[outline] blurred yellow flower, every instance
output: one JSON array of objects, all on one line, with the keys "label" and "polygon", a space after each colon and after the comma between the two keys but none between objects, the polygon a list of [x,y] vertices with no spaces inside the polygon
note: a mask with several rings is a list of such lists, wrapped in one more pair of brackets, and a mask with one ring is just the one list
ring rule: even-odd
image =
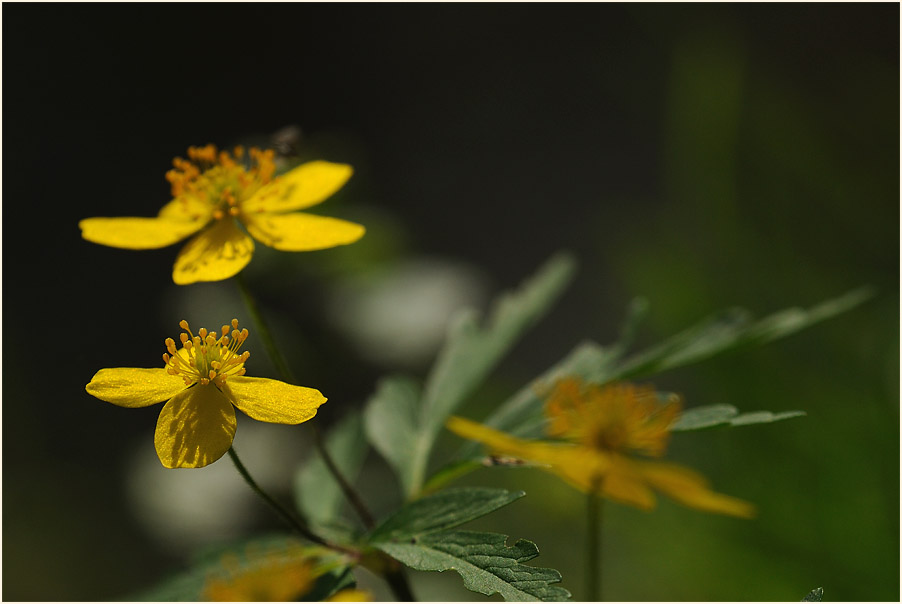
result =
[{"label": "blurred yellow flower", "polygon": [[274,559],[243,571],[238,568],[237,560],[226,558],[222,563],[228,570],[228,575],[220,577],[211,577],[206,583],[203,595],[204,601],[223,602],[273,602],[296,601],[312,589],[315,581],[312,562],[304,558]]},{"label": "blurred yellow flower", "polygon": [[545,404],[548,435],[568,442],[524,440],[460,417],[451,417],[447,427],[460,436],[483,443],[496,453],[533,461],[583,491],[647,510],[655,506],[654,489],[685,505],[705,511],[747,518],[755,515],[754,507],[745,501],[711,491],[705,478],[691,469],[670,463],[640,460],[630,457],[630,452],[659,458],[666,450],[670,426],[681,409],[678,396],[662,403],[653,388],[620,383],[603,386],[586,384],[575,378],[565,378],[556,384]]},{"label": "blurred yellow flower", "polygon": [[[263,555],[252,565],[242,568],[237,557],[233,555],[227,555],[221,560],[225,573],[210,576],[206,581],[202,596],[205,601],[256,602],[299,601],[313,590],[317,578],[329,569],[329,564],[318,564],[316,559],[304,553],[302,547],[294,550]],[[325,601],[342,602],[354,602],[371,601],[371,596],[368,592],[353,588],[339,591]]]},{"label": "blurred yellow flower", "polygon": [[353,170],[349,165],[318,161],[307,162],[274,179],[274,152],[251,148],[246,156],[243,147],[236,147],[232,153],[208,146],[188,148],[188,160],[180,158],[173,160],[174,168],[166,174],[174,199],[162,208],[157,217],[86,218],[79,222],[83,238],[98,244],[127,249],[153,249],[166,247],[194,234],[178,255],[173,272],[173,282],[183,285],[201,281],[218,281],[234,276],[246,266],[252,257],[254,246],[251,236],[266,245],[285,251],[313,251],[351,243],[363,236],[366,228],[357,224],[334,218],[296,212],[320,203],[340,189],[350,177]]},{"label": "blurred yellow flower", "polygon": [[233,318],[231,325],[222,325],[222,335],[201,328],[195,337],[185,320],[179,326],[187,332],[180,335],[182,348],[177,349],[173,339],[167,337],[165,344],[168,352],[163,355],[165,368],[113,368],[99,370],[85,388],[88,393],[102,400],[122,407],[139,408],[167,401],[160,414],[155,431],[155,447],[160,460],[166,468],[196,468],[205,466],[221,458],[231,446],[237,426],[233,405],[255,420],[284,424],[298,424],[315,417],[318,407],[327,400],[318,390],[292,385],[272,379],[245,377],[245,364],[250,352],[238,352],[248,336],[247,329],[238,330],[238,320]]}]

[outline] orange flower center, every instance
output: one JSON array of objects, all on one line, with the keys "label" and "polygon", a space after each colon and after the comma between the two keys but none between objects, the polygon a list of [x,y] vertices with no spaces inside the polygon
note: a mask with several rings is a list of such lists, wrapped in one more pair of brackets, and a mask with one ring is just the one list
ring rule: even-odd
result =
[{"label": "orange flower center", "polygon": [[606,452],[620,452],[635,451],[654,456],[660,456],[665,452],[669,438],[669,428],[681,408],[679,398],[673,395],[667,401],[661,401],[653,387],[622,383],[617,383],[601,386],[586,384],[575,378],[567,378],[557,383],[545,404],[545,413],[549,420],[548,431],[550,435],[577,442],[587,447]]},{"label": "orange flower center", "polygon": [[202,147],[188,147],[188,160],[178,157],[173,160],[173,168],[166,173],[166,179],[170,184],[173,197],[177,199],[195,199],[212,206],[213,219],[220,220],[227,216],[239,217],[241,213],[241,203],[252,196],[264,185],[272,181],[275,172],[274,151],[253,147],[249,149],[246,157],[244,147],[236,146],[231,154],[225,150],[219,151],[213,144]]},{"label": "orange flower center", "polygon": [[228,336],[230,325],[223,325],[220,337],[215,331],[209,332],[204,328],[200,328],[196,337],[191,331],[187,322],[183,319],[178,325],[188,333],[179,334],[182,348],[177,350],[174,339],[168,337],[164,342],[169,353],[164,353],[163,357],[168,373],[182,377],[188,387],[196,383],[203,385],[212,383],[219,387],[223,387],[228,376],[245,374],[244,364],[251,354],[247,351],[239,354],[239,350],[249,334],[247,329],[238,330],[238,320],[234,318],[231,322],[232,333]]}]

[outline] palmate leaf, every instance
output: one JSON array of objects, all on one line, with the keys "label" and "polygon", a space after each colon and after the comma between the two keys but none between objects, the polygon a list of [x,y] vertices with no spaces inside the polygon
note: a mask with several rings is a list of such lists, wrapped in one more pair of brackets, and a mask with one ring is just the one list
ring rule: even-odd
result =
[{"label": "palmate leaf", "polygon": [[[501,405],[482,423],[521,437],[537,436],[544,396],[557,379],[566,375],[580,376],[587,382],[602,383],[648,375],[694,362],[747,345],[767,342],[790,334],[855,307],[871,297],[872,292],[865,287],[822,303],[808,310],[786,309],[754,322],[747,311],[738,309],[705,320],[658,345],[624,359],[624,353],[636,330],[638,322],[647,311],[647,303],[641,299],[633,300],[619,342],[605,349],[594,342],[583,342],[566,357]],[[470,457],[477,448],[472,445],[466,445],[458,457]],[[775,420],[761,417],[751,423]],[[777,420],[791,416],[778,414]],[[742,425],[742,420],[731,424]]]},{"label": "palmate leaf", "polygon": [[[499,406],[483,423],[522,438],[536,438],[542,435],[544,426],[542,410],[544,395],[557,379],[566,375],[578,376],[587,382],[602,383],[645,376],[695,362],[745,346],[767,342],[786,336],[858,306],[874,295],[870,288],[859,288],[836,298],[825,301],[808,310],[793,308],[777,312],[755,322],[747,311],[738,309],[707,319],[652,348],[625,358],[625,353],[635,334],[639,322],[649,309],[645,299],[638,298],[632,302],[618,342],[607,348],[592,342],[583,342],[564,358]],[[727,405],[714,405],[685,411],[672,430],[690,430],[716,426],[737,426],[776,421],[804,415],[800,410],[775,413],[764,411],[740,414],[734,407]],[[431,489],[480,467],[475,460],[483,449],[478,443],[468,442],[461,447],[452,463],[441,470],[427,485]]]},{"label": "palmate leaf", "polygon": [[484,326],[479,325],[477,312],[470,310],[461,311],[452,322],[447,339],[420,393],[415,383],[407,379],[394,377],[384,380],[368,403],[365,413],[366,433],[371,443],[396,471],[406,497],[414,496],[422,487],[430,454],[436,438],[447,419],[495,366],[516,341],[551,305],[572,277],[575,262],[569,255],[559,254],[547,262],[515,292],[503,295],[495,304]]},{"label": "palmate leaf", "polygon": [[521,564],[539,555],[536,545],[526,540],[520,540],[510,547],[506,545],[507,537],[501,534],[448,530],[492,512],[522,497],[524,493],[492,488],[472,487],[446,490],[407,504],[377,527],[367,539],[369,544],[415,570],[434,571],[455,570],[461,574],[468,589],[487,595],[499,593],[508,601],[565,600],[570,594],[562,588],[549,585],[560,581],[561,575],[555,570],[531,567]]},{"label": "palmate leaf", "polygon": [[397,560],[414,569],[424,571],[439,571],[454,570],[460,574],[467,589],[489,596],[498,593],[507,601],[560,601],[569,599],[570,593],[562,587],[550,585],[561,581],[561,575],[557,570],[527,566],[521,563],[538,556],[538,550],[534,543],[523,539],[519,540],[512,546],[506,546],[507,537],[501,534],[467,531],[446,531],[425,536],[408,543],[378,543],[374,545]]}]

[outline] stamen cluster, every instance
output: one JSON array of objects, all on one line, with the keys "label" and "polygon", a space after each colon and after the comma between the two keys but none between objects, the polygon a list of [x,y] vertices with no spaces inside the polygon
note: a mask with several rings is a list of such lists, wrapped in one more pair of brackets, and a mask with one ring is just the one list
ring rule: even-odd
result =
[{"label": "stamen cluster", "polygon": [[238,217],[241,212],[240,204],[272,180],[276,169],[273,150],[263,150],[253,147],[248,150],[246,159],[243,146],[235,146],[232,153],[225,150],[219,151],[211,144],[203,147],[188,147],[188,160],[178,157],[173,160],[173,168],[166,173],[166,179],[170,183],[173,198],[187,200],[192,199],[213,205],[213,218],[219,220],[227,216]]},{"label": "stamen cluster", "polygon": [[231,334],[229,335],[230,325],[222,325],[221,337],[214,331],[209,332],[204,328],[200,328],[197,336],[192,333],[187,322],[183,319],[178,325],[188,333],[179,334],[182,348],[177,350],[175,342],[171,337],[164,341],[168,352],[162,355],[168,373],[182,377],[187,387],[197,383],[204,385],[212,383],[219,387],[224,387],[227,377],[245,375],[244,364],[251,354],[247,351],[237,353],[249,334],[247,328],[238,330],[238,320],[234,318],[231,322]]},{"label": "stamen cluster", "polygon": [[545,414],[549,418],[548,433],[600,451],[613,452],[635,451],[651,456],[660,456],[665,452],[669,438],[669,427],[675,419],[681,407],[679,397],[673,395],[663,402],[652,387],[623,383],[614,383],[603,386],[587,384],[572,378],[559,381],[545,404]]}]

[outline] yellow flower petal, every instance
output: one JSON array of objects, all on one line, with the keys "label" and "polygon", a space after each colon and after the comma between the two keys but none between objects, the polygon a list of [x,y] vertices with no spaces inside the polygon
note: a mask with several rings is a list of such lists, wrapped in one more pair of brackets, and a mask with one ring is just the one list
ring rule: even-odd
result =
[{"label": "yellow flower petal", "polygon": [[371,593],[364,590],[353,588],[348,588],[340,591],[325,600],[327,602],[369,602],[373,601],[373,597]]},{"label": "yellow flower petal", "polygon": [[196,221],[201,220],[205,225],[212,217],[214,207],[209,203],[187,195],[182,195],[168,202],[158,213],[158,217],[176,220],[189,221]]},{"label": "yellow flower petal", "polygon": [[289,384],[272,379],[238,376],[229,378],[226,382],[224,391],[236,407],[252,418],[260,421],[283,424],[299,424],[314,417],[319,406],[327,400],[318,390]]},{"label": "yellow flower petal", "polygon": [[[566,443],[554,443],[543,441],[528,440],[517,438],[476,422],[461,417],[453,416],[446,423],[447,428],[462,437],[483,443],[493,452],[555,467],[574,467],[574,480],[578,480],[580,475],[585,472],[595,473],[602,471],[595,465],[588,470],[586,464],[600,464],[604,464],[604,456],[593,454],[584,448]],[[555,473],[564,474],[552,468]]]},{"label": "yellow flower petal", "polygon": [[354,172],[351,166],[323,161],[314,161],[303,164],[278,177],[268,184],[263,186],[249,199],[242,204],[242,210],[250,213],[263,212],[287,212],[311,207],[322,202],[341,188]]},{"label": "yellow flower petal", "polygon": [[196,385],[171,398],[163,408],[157,423],[154,440],[157,453],[162,464],[168,468],[197,468],[205,466],[217,460],[225,454],[231,446],[237,425],[234,409],[228,399],[213,385]]},{"label": "yellow flower petal", "polygon": [[233,220],[227,218],[219,221],[197,235],[186,244],[180,252],[176,260],[173,273],[173,279],[176,284],[184,285],[200,281],[215,281],[227,279],[238,273],[250,262],[254,248],[253,241],[239,229]]},{"label": "yellow flower petal", "polygon": [[98,371],[86,387],[88,393],[102,400],[122,407],[135,408],[144,407],[162,402],[185,390],[185,383],[180,377],[171,375],[163,368],[109,368]]},{"label": "yellow flower petal", "polygon": [[745,518],[755,517],[755,506],[740,499],[714,492],[709,489],[705,478],[693,470],[674,464],[646,462],[633,462],[637,469],[649,484],[680,503],[700,510]]},{"label": "yellow flower petal", "polygon": [[656,501],[653,491],[642,481],[641,477],[626,471],[622,471],[615,462],[608,470],[601,482],[600,495],[604,497],[623,504],[631,505],[640,509],[649,510],[654,508]]},{"label": "yellow flower petal", "polygon": [[363,236],[365,228],[358,224],[335,218],[302,213],[291,213],[287,214],[264,214],[252,216],[246,223],[248,231],[254,238],[267,245],[283,251],[310,251],[324,249],[355,242]]},{"label": "yellow flower petal", "polygon": [[167,218],[149,218],[133,217],[111,218],[100,217],[83,219],[79,223],[83,238],[94,243],[125,249],[153,249],[165,247],[175,243],[196,232],[204,226],[204,221],[190,221]]}]

